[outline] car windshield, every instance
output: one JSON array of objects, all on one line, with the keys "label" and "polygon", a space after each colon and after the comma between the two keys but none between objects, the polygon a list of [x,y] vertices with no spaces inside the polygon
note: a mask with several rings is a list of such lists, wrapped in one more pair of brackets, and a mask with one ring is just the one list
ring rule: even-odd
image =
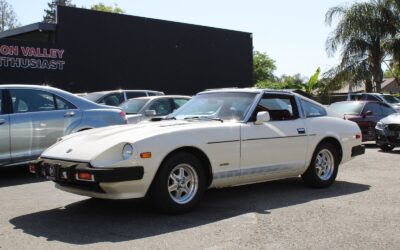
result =
[{"label": "car windshield", "polygon": [[137,114],[143,107],[147,102],[150,99],[146,98],[139,98],[137,99],[131,99],[121,104],[120,107],[124,110],[126,114]]},{"label": "car windshield", "polygon": [[339,115],[359,115],[361,112],[364,105],[364,103],[362,102],[358,102],[354,101],[356,102],[340,102],[334,103],[329,106],[329,110],[330,110]]},{"label": "car windshield", "polygon": [[96,93],[90,93],[84,96],[82,96],[82,97],[91,101],[95,102],[100,98],[105,95],[103,94],[105,93],[94,92]]},{"label": "car windshield", "polygon": [[400,103],[400,99],[396,97],[389,95],[382,95],[381,97],[388,103],[393,104]]},{"label": "car windshield", "polygon": [[177,119],[205,119],[230,120],[243,121],[245,116],[249,110],[257,94],[255,93],[231,92],[218,92],[214,93],[208,93],[197,95],[175,112],[168,117],[174,117]]}]

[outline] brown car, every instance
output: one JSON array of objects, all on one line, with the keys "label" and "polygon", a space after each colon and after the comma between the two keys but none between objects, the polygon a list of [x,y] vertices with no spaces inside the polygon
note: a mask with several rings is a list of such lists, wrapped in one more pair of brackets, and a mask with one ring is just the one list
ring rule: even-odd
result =
[{"label": "brown car", "polygon": [[328,108],[329,114],[333,116],[337,116],[347,120],[350,120],[356,122],[360,128],[362,132],[362,141],[375,141],[375,127],[377,122],[383,118],[391,114],[396,113],[396,110],[390,106],[384,103],[372,101],[344,101],[342,102],[338,102],[331,104]]}]

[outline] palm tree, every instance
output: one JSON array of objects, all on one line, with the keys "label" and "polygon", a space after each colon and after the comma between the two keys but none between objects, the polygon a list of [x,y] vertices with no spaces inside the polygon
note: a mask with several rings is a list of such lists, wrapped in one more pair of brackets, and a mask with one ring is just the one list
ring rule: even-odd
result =
[{"label": "palm tree", "polygon": [[[383,81],[383,75],[382,64],[387,55],[384,48],[385,42],[388,38],[394,37],[397,31],[397,17],[392,8],[388,0],[371,0],[367,2],[355,3],[349,6],[340,6],[332,7],[326,14],[325,22],[329,25],[332,25],[334,18],[338,17],[339,21],[335,29],[327,39],[326,47],[329,55],[333,55],[337,50],[341,49],[341,61],[338,67],[338,72],[345,71],[339,78],[345,78],[347,75],[347,80],[361,79],[367,83],[372,81],[375,83],[377,92],[381,92],[381,84]],[[349,73],[358,72],[356,78]]]}]

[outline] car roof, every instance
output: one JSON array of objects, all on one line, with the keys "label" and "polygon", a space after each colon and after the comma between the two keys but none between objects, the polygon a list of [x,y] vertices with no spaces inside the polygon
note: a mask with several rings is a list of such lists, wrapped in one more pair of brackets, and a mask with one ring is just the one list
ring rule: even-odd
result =
[{"label": "car roof", "polygon": [[307,97],[294,92],[292,91],[294,90],[287,90],[283,89],[283,90],[269,89],[265,89],[250,87],[248,88],[229,88],[211,89],[203,91],[198,93],[198,95],[210,93],[222,93],[226,92],[237,93],[253,93],[258,94],[262,93],[275,94],[284,94],[296,96],[302,99],[325,108],[322,104]]},{"label": "car roof", "polygon": [[364,103],[362,104],[371,103],[381,103],[381,102],[373,100],[356,100],[352,101],[342,101],[331,103],[330,105],[334,104],[343,103]]},{"label": "car roof", "polygon": [[190,99],[191,97],[192,96],[178,95],[163,95],[161,96],[145,96],[141,97],[131,98],[128,100],[135,99],[146,99],[151,100],[156,99],[173,98],[185,98]]},{"label": "car roof", "polygon": [[18,89],[30,89],[46,91],[50,92],[59,96],[65,99],[81,109],[85,109],[105,107],[105,106],[97,104],[88,100],[61,89],[56,88],[46,85],[41,85],[19,84],[3,84],[5,85],[0,85],[0,90],[3,89],[11,89],[9,88]]},{"label": "car roof", "polygon": [[106,94],[118,92],[127,92],[125,91],[132,92],[145,92],[160,93],[164,93],[160,91],[148,90],[140,90],[134,89],[136,90],[130,90],[120,89],[118,90],[109,90],[103,91],[89,92],[88,94],[98,93],[99,94]]}]

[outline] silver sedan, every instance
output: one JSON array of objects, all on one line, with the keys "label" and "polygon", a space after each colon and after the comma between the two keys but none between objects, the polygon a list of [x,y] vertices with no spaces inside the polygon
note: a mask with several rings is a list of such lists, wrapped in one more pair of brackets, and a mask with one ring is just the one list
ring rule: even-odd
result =
[{"label": "silver sedan", "polygon": [[52,87],[31,85],[0,85],[0,166],[6,166],[23,163],[36,158],[47,148],[54,143],[60,137],[72,133],[93,128],[127,123],[125,113],[120,109],[97,104],[72,94]]}]

